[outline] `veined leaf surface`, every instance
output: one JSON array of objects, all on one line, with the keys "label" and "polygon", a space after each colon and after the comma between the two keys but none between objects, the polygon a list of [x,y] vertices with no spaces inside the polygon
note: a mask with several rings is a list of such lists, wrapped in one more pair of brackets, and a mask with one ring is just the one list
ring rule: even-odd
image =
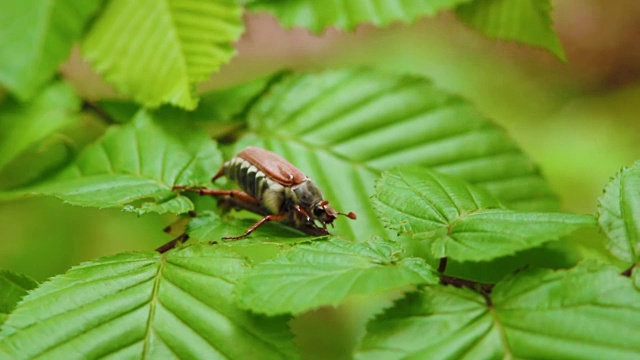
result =
[{"label": "veined leaf surface", "polygon": [[281,155],[299,168],[317,183],[333,207],[341,211],[354,211],[359,217],[354,221],[340,217],[336,222],[335,232],[354,239],[364,240],[386,232],[372,208],[370,198],[374,192],[374,182],[383,170],[403,165],[423,165],[451,175],[458,176],[485,189],[509,207],[521,209],[552,210],[558,207],[557,199],[531,160],[521,152],[503,130],[483,117],[468,103],[462,99],[437,89],[426,79],[418,77],[393,75],[365,69],[331,71],[315,74],[290,76],[277,84],[255,104],[249,114],[250,130],[254,133],[242,139],[236,147],[238,151],[247,145],[261,146]]},{"label": "veined leaf surface", "polygon": [[608,247],[615,256],[631,263],[640,261],[640,161],[636,161],[632,167],[621,170],[611,182],[606,186],[604,194],[600,197],[598,207],[598,218],[600,226],[609,238]]},{"label": "veined leaf surface", "polygon": [[440,286],[427,287],[424,291],[410,295],[384,314],[371,322],[355,358],[361,359],[416,358],[443,359],[447,358],[468,359],[518,358],[635,359],[640,353],[640,336],[636,330],[640,324],[640,293],[628,278],[623,277],[612,267],[591,264],[566,271],[531,270],[497,284],[489,296],[491,302],[471,290]]},{"label": "veined leaf surface", "polygon": [[56,196],[74,205],[101,207],[122,207],[126,210],[135,212],[182,213],[193,209],[193,205],[187,197],[179,195],[171,189],[175,185],[202,185],[210,183],[211,174],[219,168],[222,160],[214,142],[202,130],[190,129],[183,124],[161,123],[153,120],[149,114],[142,110],[131,123],[123,126],[114,126],[95,144],[83,150],[76,161],[59,175],[48,183],[38,187],[32,191]]},{"label": "veined leaf surface", "polygon": [[484,190],[456,178],[426,169],[413,168],[387,171],[376,185],[375,208],[387,226],[401,233],[408,233],[415,242],[423,242],[428,246],[433,257],[438,258],[446,257],[460,261],[485,261],[515,253],[519,251],[536,247],[546,242],[557,239],[582,227],[596,225],[594,216],[565,213],[525,212],[505,209]]},{"label": "veined leaf surface", "polygon": [[274,259],[259,264],[240,281],[238,289],[238,300],[241,305],[257,312],[271,315],[283,313],[297,314],[324,305],[338,305],[351,295],[378,294],[420,284],[433,284],[439,281],[434,271],[421,259],[415,258],[400,259],[393,244],[380,240],[374,240],[364,243],[356,243],[334,238],[328,241],[317,241],[308,245],[302,244],[284,252]]},{"label": "veined leaf surface", "polygon": [[231,249],[221,246],[194,245],[161,255],[157,253],[126,253],[100,259],[77,266],[64,275],[55,277],[27,296],[3,326],[1,346],[11,358],[95,358],[99,357],[120,358],[259,358],[266,359],[295,357],[286,318],[262,318],[237,308],[232,300],[236,281],[246,270],[245,261]]},{"label": "veined leaf surface", "polygon": [[235,54],[233,44],[243,31],[242,18],[242,8],[234,0],[192,0],[188,1],[166,0],[143,0],[139,1],[111,0],[83,43],[83,52],[98,72],[104,75],[106,80],[114,84],[120,91],[147,106],[154,107],[166,102],[189,110],[195,108],[198,103],[194,85],[206,79]]}]

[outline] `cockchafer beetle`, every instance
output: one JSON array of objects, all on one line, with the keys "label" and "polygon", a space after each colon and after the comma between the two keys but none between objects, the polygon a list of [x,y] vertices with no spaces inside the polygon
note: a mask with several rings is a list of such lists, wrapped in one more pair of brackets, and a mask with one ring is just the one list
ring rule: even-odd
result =
[{"label": "cockchafer beetle", "polygon": [[[224,237],[223,239],[241,239],[247,236],[268,221],[278,221],[312,235],[328,235],[327,224],[332,224],[338,215],[343,215],[352,219],[356,219],[354,212],[344,213],[334,210],[324,198],[320,190],[315,183],[297,168],[279,155],[263,149],[249,146],[245,149],[223,164],[218,173],[212,178],[212,183],[224,175],[236,183],[242,190],[227,190],[199,189],[175,185],[174,189],[192,191],[205,195],[218,196],[228,205],[263,215],[265,216],[240,235]],[[322,227],[316,226],[316,221],[320,223]]]}]

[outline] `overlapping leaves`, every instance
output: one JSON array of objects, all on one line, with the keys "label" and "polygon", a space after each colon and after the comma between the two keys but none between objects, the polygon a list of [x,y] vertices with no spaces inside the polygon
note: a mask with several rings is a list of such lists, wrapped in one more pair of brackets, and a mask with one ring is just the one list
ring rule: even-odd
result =
[{"label": "overlapping leaves", "polygon": [[166,103],[189,109],[194,109],[198,103],[194,84],[205,80],[234,54],[233,42],[238,39],[243,30],[241,18],[242,10],[235,0],[207,0],[178,1],[170,0],[149,0],[141,1],[111,0],[84,42],[82,51],[98,72],[104,75],[106,80],[114,84],[120,91],[147,106],[155,106]]},{"label": "overlapping leaves", "polygon": [[256,103],[249,114],[250,128],[254,135],[243,138],[236,146],[237,151],[248,145],[257,145],[279,153],[318,183],[326,199],[339,211],[354,211],[359,216],[356,221],[340,218],[336,223],[336,233],[355,239],[364,240],[386,232],[369,203],[375,180],[382,171],[401,165],[423,165],[462,178],[487,190],[507,206],[521,209],[552,210],[557,208],[557,199],[531,160],[521,152],[503,130],[483,117],[468,103],[462,99],[437,89],[429,81],[419,77],[393,75],[371,70],[339,70],[315,74],[290,76],[276,85]]},{"label": "overlapping leaves", "polygon": [[213,169],[219,168],[222,160],[214,142],[202,131],[179,124],[172,125],[155,121],[144,111],[139,113],[131,123],[120,127],[112,127],[101,140],[84,150],[72,165],[46,184],[40,186],[32,191],[56,196],[72,204],[85,206],[108,207],[123,207],[127,210],[141,213],[153,211],[159,213],[169,212],[182,213],[193,209],[193,205],[189,199],[183,196],[179,196],[171,189],[175,185],[202,185],[209,182]]},{"label": "overlapping leaves", "polygon": [[77,266],[64,275],[56,277],[28,295],[3,326],[0,345],[11,358],[58,357],[167,358],[291,358],[295,355],[285,318],[262,318],[241,310],[234,305],[233,294],[236,281],[246,269],[245,261],[228,247],[195,245],[163,255],[155,253],[128,253],[100,259]]},{"label": "overlapping leaves", "polygon": [[38,283],[34,280],[24,275],[5,270],[0,270],[0,294],[3,294],[0,297],[0,326],[4,323],[7,317],[13,310],[22,297],[27,294],[27,291],[37,287]]},{"label": "overlapping leaves", "polygon": [[0,156],[0,169],[29,147],[51,135],[61,128],[73,122],[78,118],[75,114],[79,108],[79,101],[70,86],[64,83],[55,83],[46,88],[28,103],[24,104],[8,99],[0,107]]},{"label": "overlapping leaves", "polygon": [[238,300],[241,305],[257,312],[268,314],[292,313],[297,314],[313,308],[325,305],[338,305],[349,296],[378,294],[420,284],[433,284],[437,282],[437,276],[423,260],[418,258],[400,258],[398,249],[386,241],[374,240],[364,243],[355,243],[334,238],[330,240],[298,245],[293,249],[284,252],[274,259],[259,264],[242,279],[238,287]]},{"label": "overlapping leaves", "polygon": [[376,195],[374,204],[380,216],[390,228],[402,233],[410,234],[414,241],[426,243],[435,258],[447,257],[459,261],[479,261],[488,260],[538,246],[548,241],[557,239],[582,227],[595,225],[594,216],[563,213],[526,212],[503,209],[497,201],[486,191],[466,183],[462,180],[426,169],[413,168],[395,170],[386,172],[376,186]]},{"label": "overlapping leaves", "polygon": [[79,39],[87,23],[99,7],[100,2],[95,0],[69,0],[65,1],[47,0],[26,0],[24,1],[4,1],[0,3],[0,42],[3,48],[0,58],[0,82],[14,93],[24,100],[30,97],[44,84],[53,77],[60,63],[68,57],[73,43]]},{"label": "overlapping leaves", "polygon": [[568,271],[531,270],[497,284],[491,293],[485,297],[470,290],[439,286],[429,287],[402,300],[392,309],[369,324],[367,333],[360,346],[357,358],[369,359],[407,358],[565,358],[598,359],[606,358],[627,359],[636,358],[640,352],[640,336],[636,330],[640,323],[640,294],[629,279],[619,275],[616,269],[598,264],[587,264]]}]

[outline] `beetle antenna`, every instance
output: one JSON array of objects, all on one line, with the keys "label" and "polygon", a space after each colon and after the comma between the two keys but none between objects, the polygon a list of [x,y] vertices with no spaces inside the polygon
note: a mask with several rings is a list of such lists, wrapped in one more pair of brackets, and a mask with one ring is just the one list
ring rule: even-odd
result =
[{"label": "beetle antenna", "polygon": [[357,218],[356,214],[352,212],[346,213],[340,212],[336,212],[340,215],[343,215],[348,217],[349,218],[353,220],[357,219]]}]

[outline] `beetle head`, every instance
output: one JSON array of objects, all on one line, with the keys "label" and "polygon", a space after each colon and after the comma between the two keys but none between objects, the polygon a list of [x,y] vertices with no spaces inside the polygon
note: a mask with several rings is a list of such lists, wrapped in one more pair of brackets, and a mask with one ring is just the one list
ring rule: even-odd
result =
[{"label": "beetle head", "polygon": [[356,219],[356,215],[352,212],[346,213],[338,212],[328,205],[330,203],[326,200],[322,200],[314,205],[313,210],[312,210],[314,218],[318,219],[323,225],[326,229],[326,224],[332,224],[337,217],[337,215],[343,215],[348,217],[351,219]]}]

